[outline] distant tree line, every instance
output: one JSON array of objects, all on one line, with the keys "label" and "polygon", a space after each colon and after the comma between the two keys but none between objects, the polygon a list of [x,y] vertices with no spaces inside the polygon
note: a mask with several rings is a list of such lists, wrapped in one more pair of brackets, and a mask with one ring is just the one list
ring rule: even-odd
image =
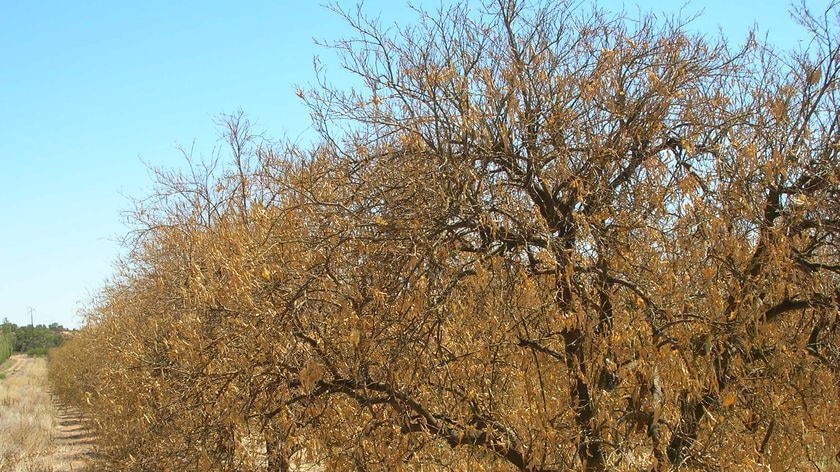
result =
[{"label": "distant tree line", "polygon": [[66,330],[63,326],[57,323],[51,323],[49,326],[41,324],[35,326],[29,325],[23,326],[19,326],[4,319],[0,329],[2,333],[2,340],[0,340],[0,360],[6,352],[6,345],[10,349],[6,359],[13,352],[32,354],[46,354],[46,350],[51,348],[60,346],[63,342],[65,338],[63,334]]}]

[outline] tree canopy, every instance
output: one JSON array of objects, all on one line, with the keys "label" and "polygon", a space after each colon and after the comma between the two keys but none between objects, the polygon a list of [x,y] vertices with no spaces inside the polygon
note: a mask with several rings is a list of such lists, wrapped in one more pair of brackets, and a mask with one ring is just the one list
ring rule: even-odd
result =
[{"label": "tree canopy", "polygon": [[[34,326],[29,325],[19,326],[4,319],[0,326],[0,334],[4,337],[9,349],[6,357],[10,356],[12,352],[16,352],[34,354],[46,353],[47,350],[61,345],[65,338],[65,331],[64,327],[57,323],[52,323],[48,326],[41,324]],[[0,348],[0,353],[4,350]]]},{"label": "tree canopy", "polygon": [[736,50],[723,39],[693,34],[680,19],[628,18],[579,3],[497,0],[471,10],[466,1],[433,13],[417,9],[416,24],[385,28],[359,10],[335,9],[358,33],[333,44],[359,87],[337,88],[318,70],[319,84],[298,94],[309,104],[321,141],[311,149],[277,146],[253,133],[244,115],[228,116],[223,124],[230,149],[229,162],[191,162],[190,173],[159,172],[159,192],[138,203],[130,253],[114,283],[104,289],[82,331],[53,358],[55,387],[84,407],[99,425],[106,460],[124,470],[235,470],[263,465],[274,471],[300,461],[336,470],[727,470],[783,470],[837,466],[840,287],[840,113],[840,33],[837,8],[815,14],[799,7],[793,16],[812,36],[805,49],[784,53],[753,38]]}]

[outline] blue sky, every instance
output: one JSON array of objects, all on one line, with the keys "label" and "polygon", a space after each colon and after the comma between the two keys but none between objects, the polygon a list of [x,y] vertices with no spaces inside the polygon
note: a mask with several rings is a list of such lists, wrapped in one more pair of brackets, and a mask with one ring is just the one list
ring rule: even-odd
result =
[{"label": "blue sky", "polygon": [[[127,232],[122,213],[130,208],[130,197],[141,197],[150,191],[152,181],[146,166],[178,167],[184,162],[175,147],[195,145],[198,154],[211,155],[220,135],[213,122],[220,114],[243,110],[250,120],[273,137],[299,140],[310,131],[308,113],[295,95],[295,86],[313,82],[312,56],[332,57],[314,44],[313,39],[337,39],[349,34],[343,22],[316,1],[125,1],[0,1],[0,211],[0,316],[18,324],[29,324],[29,307],[34,311],[35,322],[80,326],[81,318],[76,314],[109,278],[115,260],[124,252],[117,240]],[[713,33],[719,26],[738,42],[754,22],[779,45],[790,46],[803,36],[789,18],[786,1],[714,1],[688,3],[685,12],[706,11],[693,28]],[[365,1],[365,9],[391,21],[410,21],[411,15],[402,1]],[[643,9],[674,12],[680,2],[644,2]],[[815,0],[807,2],[817,11],[828,2]],[[623,2],[600,1],[601,7],[614,8]],[[636,2],[626,1],[627,10],[636,11]],[[342,73],[332,66],[333,83]],[[435,6],[440,1],[415,2]]]}]

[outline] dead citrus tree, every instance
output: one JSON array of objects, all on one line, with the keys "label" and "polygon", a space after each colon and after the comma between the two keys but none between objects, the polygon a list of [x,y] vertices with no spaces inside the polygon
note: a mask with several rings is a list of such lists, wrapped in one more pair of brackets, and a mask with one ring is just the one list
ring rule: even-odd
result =
[{"label": "dead citrus tree", "polygon": [[[363,86],[346,92],[325,85],[307,96],[326,140],[333,144],[353,198],[343,207],[376,223],[352,240],[383,259],[356,250],[341,264],[356,264],[352,305],[361,325],[347,335],[357,361],[347,370],[334,368],[348,359],[348,352],[315,351],[322,367],[312,393],[354,403],[370,429],[384,415],[426,455],[405,455],[429,462],[427,443],[463,447],[518,470],[724,468],[735,464],[782,468],[815,466],[833,461],[837,414],[838,242],[838,12],[835,8],[815,16],[802,7],[795,16],[813,35],[808,50],[784,56],[755,41],[736,51],[720,41],[689,34],[679,22],[643,17],[633,21],[568,4],[497,1],[476,12],[461,4],[431,15],[420,11],[418,25],[386,29],[355,11],[340,11],[359,36],[333,44]],[[338,340],[313,335],[312,347],[325,348]]]},{"label": "dead citrus tree", "polygon": [[112,458],[125,470],[230,470],[261,465],[286,471],[298,460],[337,470],[723,470],[737,466],[753,471],[837,467],[840,274],[839,43],[837,9],[815,15],[800,7],[795,17],[813,36],[806,50],[785,55],[753,40],[735,51],[722,41],[691,35],[683,23],[644,16],[632,20],[568,2],[533,3],[498,0],[472,10],[461,3],[432,14],[419,10],[416,25],[384,29],[358,11],[338,11],[359,35],[333,44],[361,87],[346,91],[323,85],[302,94],[310,105],[323,141],[308,153],[256,145],[236,116],[226,122],[232,166],[188,179],[164,174],[160,193],[136,214],[141,232],[122,274],[93,311],[92,327],[109,342],[87,346],[99,374],[87,391],[92,413],[112,439]]}]

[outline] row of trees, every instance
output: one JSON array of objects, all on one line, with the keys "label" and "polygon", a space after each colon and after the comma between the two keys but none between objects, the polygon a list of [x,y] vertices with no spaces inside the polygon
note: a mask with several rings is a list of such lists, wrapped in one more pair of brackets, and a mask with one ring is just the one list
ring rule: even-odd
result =
[{"label": "row of trees", "polygon": [[345,91],[323,84],[302,92],[323,140],[311,150],[278,147],[257,137],[240,114],[224,121],[230,162],[192,162],[188,173],[159,172],[159,192],[137,203],[129,256],[90,312],[86,328],[56,353],[51,362],[55,390],[84,409],[96,423],[107,468],[117,470],[286,470],[299,461],[333,470],[723,470],[737,466],[746,470],[824,470],[834,464],[839,442],[840,210],[840,41],[836,8],[814,15],[801,7],[795,17],[812,35],[804,50],[784,54],[752,39],[737,50],[718,39],[690,34],[681,22],[645,16],[632,20],[571,2],[535,3],[498,0],[473,10],[461,3],[431,15],[419,10],[416,25],[384,29],[358,11],[338,11],[359,35],[333,45],[361,87]]},{"label": "row of trees", "polygon": [[41,324],[34,326],[28,325],[20,326],[5,320],[0,326],[0,333],[6,338],[12,352],[45,354],[47,350],[61,345],[65,338],[65,328],[57,323],[53,323],[48,326]]}]

